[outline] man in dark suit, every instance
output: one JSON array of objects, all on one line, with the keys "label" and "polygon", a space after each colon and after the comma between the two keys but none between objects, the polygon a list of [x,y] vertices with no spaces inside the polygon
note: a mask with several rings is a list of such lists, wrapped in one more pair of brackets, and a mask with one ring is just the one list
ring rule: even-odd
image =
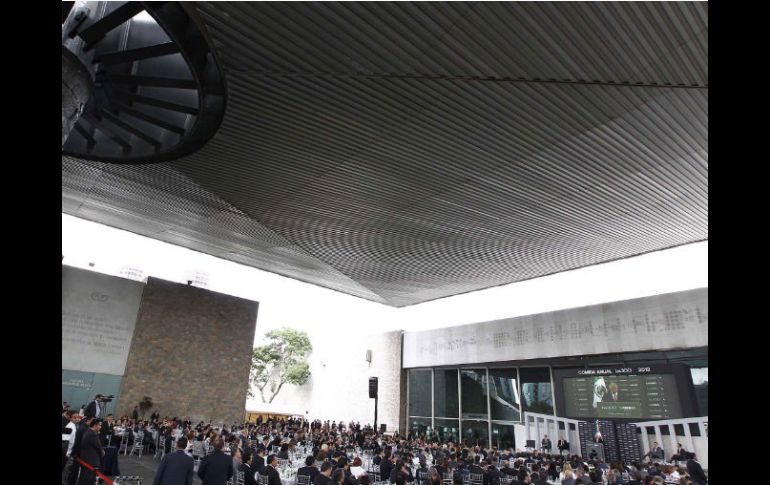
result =
[{"label": "man in dark suit", "polygon": [[689,475],[692,481],[693,485],[707,485],[707,478],[703,470],[701,465],[696,460],[696,455],[693,453],[689,453],[690,459],[688,459],[686,466],[688,475]]},{"label": "man in dark suit", "polygon": [[643,456],[645,457],[649,456],[651,460],[660,459],[658,460],[663,460],[665,456],[664,451],[658,444],[657,442],[653,442],[651,447],[648,453]]},{"label": "man in dark suit", "polygon": [[[102,459],[104,454],[98,433],[101,427],[101,419],[95,418],[91,421],[90,428],[86,430],[83,436],[78,458],[92,467],[100,467]],[[93,485],[96,477],[95,472],[84,466],[83,465],[77,485]]]},{"label": "man in dark suit", "polygon": [[543,439],[541,441],[541,448],[544,453],[549,453],[551,452],[552,444],[551,440],[549,439],[547,435],[545,435]]},{"label": "man in dark suit", "polygon": [[102,424],[100,432],[100,438],[103,446],[108,446],[110,439],[114,435],[114,431],[113,414],[108,414],[105,420]]},{"label": "man in dark suit", "polygon": [[73,459],[67,483],[67,485],[75,485],[77,481],[79,473],[80,465],[76,459],[79,457],[82,444],[82,440],[85,433],[90,427],[91,422],[96,418],[90,417],[81,419],[78,424],[75,432],[76,434],[70,455]]},{"label": "man in dark suit", "polygon": [[474,458],[474,462],[468,468],[469,473],[471,474],[475,474],[484,475],[485,473],[483,469],[480,465],[480,455],[476,455]]},{"label": "man in dark suit", "polygon": [[568,442],[564,439],[559,439],[557,443],[557,447],[561,453],[565,450],[569,451],[570,447]]},{"label": "man in dark suit", "polygon": [[332,467],[330,463],[324,462],[321,467],[320,471],[313,480],[313,485],[331,485],[331,481]]},{"label": "man in dark suit", "polygon": [[484,475],[485,483],[487,485],[500,485],[500,481],[502,474],[488,459],[485,463],[485,468],[486,474]]},{"label": "man in dark suit", "polygon": [[313,456],[308,456],[305,461],[305,466],[298,469],[297,471],[297,475],[305,475],[310,477],[310,483],[314,482],[315,477],[319,472],[318,468],[314,467],[315,459]]},{"label": "man in dark suit", "polygon": [[257,485],[257,481],[255,475],[256,473],[252,467],[253,461],[253,455],[248,448],[241,452],[242,463],[238,470],[244,473],[244,485]]},{"label": "man in dark suit", "polygon": [[509,477],[515,477],[518,475],[518,471],[510,466],[510,460],[506,460],[502,462],[502,467],[500,470],[501,473]]},{"label": "man in dark suit", "polygon": [[359,485],[358,480],[353,476],[350,470],[350,466],[347,457],[340,457],[338,460],[338,466],[344,470],[344,485]]},{"label": "man in dark suit", "polygon": [[265,448],[263,447],[258,447],[255,455],[253,459],[253,463],[252,468],[256,474],[261,472],[265,465],[265,458],[264,460]]},{"label": "man in dark suit", "polygon": [[393,454],[386,454],[380,463],[380,480],[383,481],[389,480],[392,471],[394,466],[394,462],[395,458]]},{"label": "man in dark suit", "polygon": [[188,440],[184,437],[180,437],[176,444],[177,450],[173,453],[165,454],[158,468],[152,485],[192,485],[193,481],[194,465],[193,458],[187,455],[184,451],[187,446]]},{"label": "man in dark suit", "polygon": [[233,476],[233,459],[229,456],[225,455],[222,451],[224,447],[224,441],[219,437],[214,443],[214,452],[206,457],[201,461],[198,473],[199,478],[203,481],[203,485],[225,485],[228,480]]},{"label": "man in dark suit", "polygon": [[101,400],[103,396],[101,394],[97,394],[94,399],[86,407],[84,411],[84,417],[91,417],[102,418],[102,407]]},{"label": "man in dark suit", "polygon": [[280,478],[280,475],[277,469],[278,465],[278,460],[277,456],[270,454],[266,460],[267,464],[260,473],[262,475],[266,475],[268,478],[268,485],[282,485]]}]

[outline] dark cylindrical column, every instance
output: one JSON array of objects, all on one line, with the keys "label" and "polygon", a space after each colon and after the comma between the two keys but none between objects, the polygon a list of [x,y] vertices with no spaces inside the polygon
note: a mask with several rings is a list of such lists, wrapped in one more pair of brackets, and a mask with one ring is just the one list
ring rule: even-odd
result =
[{"label": "dark cylindrical column", "polygon": [[62,146],[63,146],[70,132],[74,127],[80,116],[93,90],[93,81],[87,68],[77,56],[64,46],[62,46]]}]

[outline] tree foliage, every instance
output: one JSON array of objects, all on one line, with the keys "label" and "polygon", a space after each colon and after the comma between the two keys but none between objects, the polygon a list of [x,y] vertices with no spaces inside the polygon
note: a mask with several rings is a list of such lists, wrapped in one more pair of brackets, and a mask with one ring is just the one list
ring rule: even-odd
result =
[{"label": "tree foliage", "polygon": [[[250,378],[250,384],[258,389],[263,402],[271,403],[280,391],[284,384],[301,385],[305,384],[310,377],[311,373],[306,359],[312,350],[312,346],[306,332],[285,328],[270,331],[265,334],[267,344],[253,348]],[[249,395],[253,396],[250,385]]]}]

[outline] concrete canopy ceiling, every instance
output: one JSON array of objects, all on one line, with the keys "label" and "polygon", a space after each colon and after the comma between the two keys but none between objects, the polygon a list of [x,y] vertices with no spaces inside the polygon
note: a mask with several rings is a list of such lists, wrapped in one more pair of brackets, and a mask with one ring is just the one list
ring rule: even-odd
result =
[{"label": "concrete canopy ceiling", "polygon": [[200,151],[176,161],[145,165],[117,165],[62,156],[62,212],[378,302],[398,307],[604,262],[707,239],[708,74],[707,3],[655,3],[341,2],[197,2],[186,5],[203,24],[226,76],[227,106],[220,129]]}]

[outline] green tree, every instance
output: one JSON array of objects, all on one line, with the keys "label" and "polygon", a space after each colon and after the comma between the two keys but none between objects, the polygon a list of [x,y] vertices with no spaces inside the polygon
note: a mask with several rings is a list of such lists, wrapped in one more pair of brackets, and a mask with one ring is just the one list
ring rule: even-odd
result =
[{"label": "green tree", "polygon": [[253,348],[250,382],[249,395],[253,397],[251,384],[259,390],[262,402],[271,403],[280,391],[284,384],[301,385],[305,384],[310,377],[311,373],[306,359],[312,350],[312,346],[306,332],[285,328],[273,330],[266,333],[267,344]]}]

